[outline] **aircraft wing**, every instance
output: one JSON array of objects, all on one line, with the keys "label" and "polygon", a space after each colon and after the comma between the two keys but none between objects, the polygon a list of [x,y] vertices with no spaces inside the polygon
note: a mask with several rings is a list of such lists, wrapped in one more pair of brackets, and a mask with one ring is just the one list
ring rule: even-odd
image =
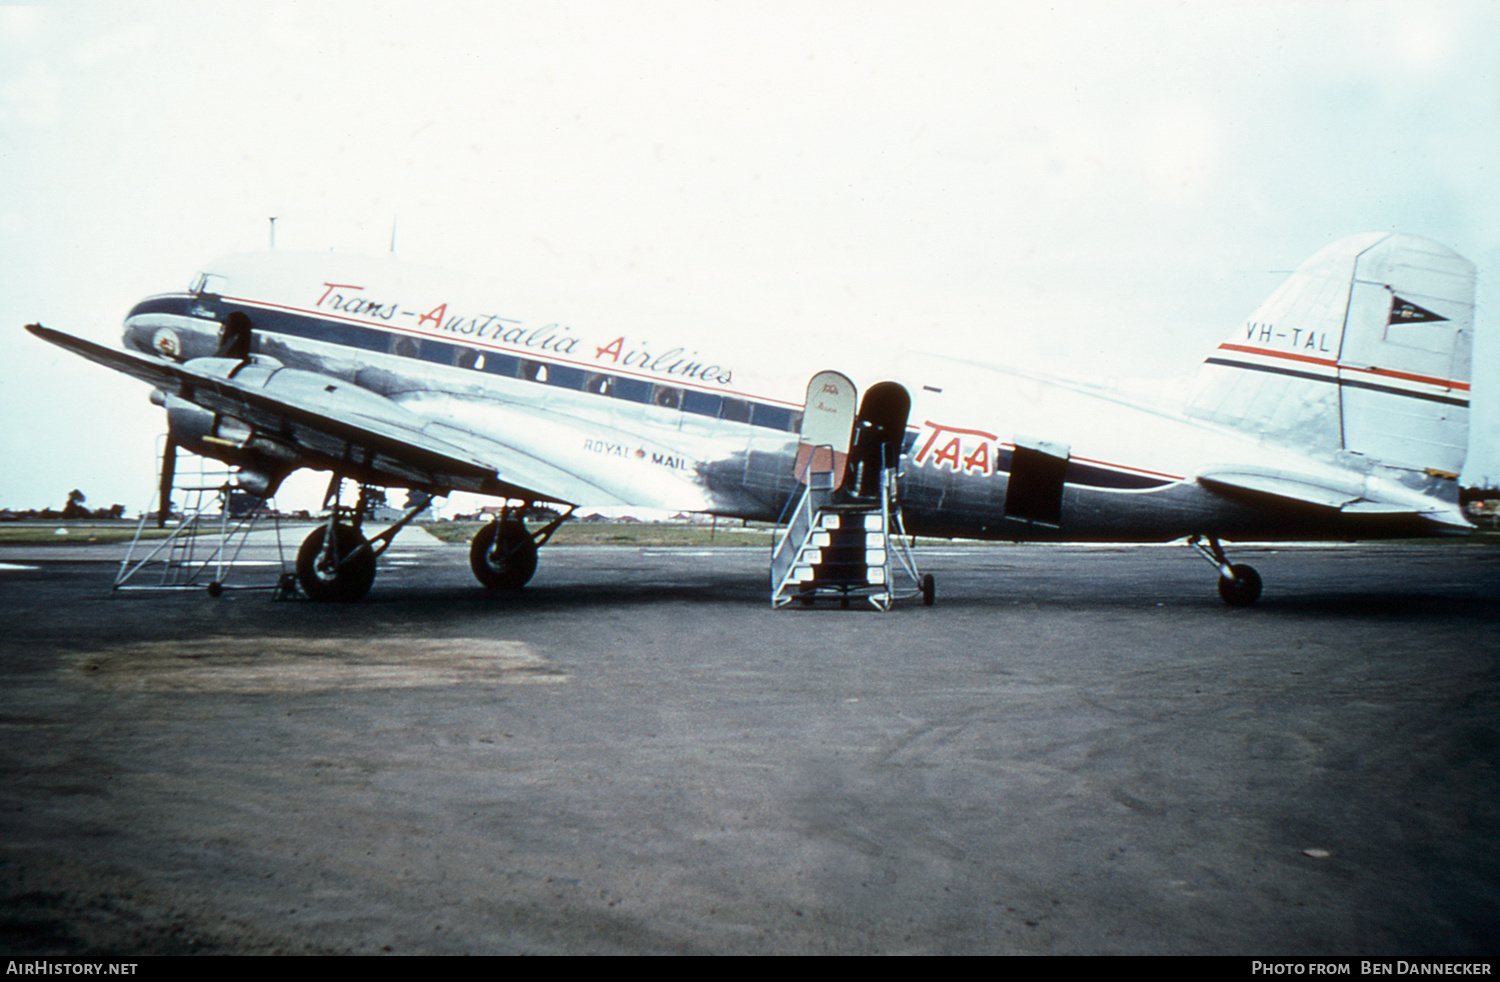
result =
[{"label": "aircraft wing", "polygon": [[1250,492],[1301,504],[1333,509],[1345,515],[1406,517],[1421,518],[1445,526],[1472,529],[1456,507],[1407,489],[1375,486],[1366,481],[1343,482],[1279,470],[1225,467],[1208,469],[1196,475],[1199,482],[1213,490]]},{"label": "aircraft wing", "polygon": [[[599,500],[599,491],[580,478],[546,462],[484,439],[485,447],[463,446],[425,431],[429,421],[376,394],[339,379],[308,372],[250,366],[232,376],[209,373],[190,363],[185,365],[100,345],[37,325],[27,325],[28,332],[90,360],[121,372],[205,409],[244,421],[259,433],[318,459],[304,462],[320,470],[342,460],[399,481],[569,504],[581,499]],[[486,459],[491,449],[506,473]]]}]

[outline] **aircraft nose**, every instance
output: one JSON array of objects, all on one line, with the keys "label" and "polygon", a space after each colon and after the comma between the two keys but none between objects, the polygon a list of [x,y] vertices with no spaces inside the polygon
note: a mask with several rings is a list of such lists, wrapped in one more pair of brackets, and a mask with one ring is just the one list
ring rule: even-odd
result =
[{"label": "aircraft nose", "polygon": [[146,304],[137,306],[125,319],[123,327],[123,342],[126,347],[145,353],[180,361],[212,355],[217,348],[220,325],[217,320],[151,309],[142,309]]}]

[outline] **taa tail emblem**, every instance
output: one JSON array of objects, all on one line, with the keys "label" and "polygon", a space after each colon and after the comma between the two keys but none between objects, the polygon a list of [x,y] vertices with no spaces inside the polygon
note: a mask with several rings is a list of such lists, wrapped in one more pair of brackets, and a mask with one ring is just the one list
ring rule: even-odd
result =
[{"label": "taa tail emblem", "polygon": [[1392,294],[1392,305],[1387,324],[1395,324],[1448,321],[1448,319]]}]

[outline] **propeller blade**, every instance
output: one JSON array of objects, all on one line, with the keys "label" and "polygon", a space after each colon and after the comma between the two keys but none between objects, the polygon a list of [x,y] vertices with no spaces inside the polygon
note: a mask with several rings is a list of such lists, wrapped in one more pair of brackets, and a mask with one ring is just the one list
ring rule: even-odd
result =
[{"label": "propeller blade", "polygon": [[177,450],[177,443],[168,436],[163,449],[161,473],[159,488],[159,507],[157,528],[164,528],[171,511],[171,496],[175,481],[175,469]]}]

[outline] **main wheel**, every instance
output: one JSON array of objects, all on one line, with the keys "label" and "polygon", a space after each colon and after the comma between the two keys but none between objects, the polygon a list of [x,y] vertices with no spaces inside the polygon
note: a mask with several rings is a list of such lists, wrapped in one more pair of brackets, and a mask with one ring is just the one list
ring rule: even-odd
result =
[{"label": "main wheel", "polygon": [[334,526],[334,547],[332,556],[326,555],[324,547],[327,525],[317,528],[307,537],[299,550],[296,563],[298,581],[308,597],[315,601],[349,602],[361,599],[369,590],[375,577],[376,567],[374,553],[366,547],[366,539],[352,527],[340,524]]},{"label": "main wheel", "polygon": [[924,574],[920,583],[923,606],[932,606],[935,601],[935,579],[932,574]]},{"label": "main wheel", "polygon": [[1249,565],[1238,564],[1230,566],[1234,579],[1218,578],[1218,592],[1225,603],[1232,606],[1247,606],[1252,604],[1261,596],[1262,582],[1257,571]]},{"label": "main wheel", "polygon": [[524,586],[534,574],[538,560],[538,547],[523,523],[516,519],[507,519],[497,523],[489,523],[477,533],[471,543],[470,558],[471,567],[477,579],[488,589],[515,590]]}]

